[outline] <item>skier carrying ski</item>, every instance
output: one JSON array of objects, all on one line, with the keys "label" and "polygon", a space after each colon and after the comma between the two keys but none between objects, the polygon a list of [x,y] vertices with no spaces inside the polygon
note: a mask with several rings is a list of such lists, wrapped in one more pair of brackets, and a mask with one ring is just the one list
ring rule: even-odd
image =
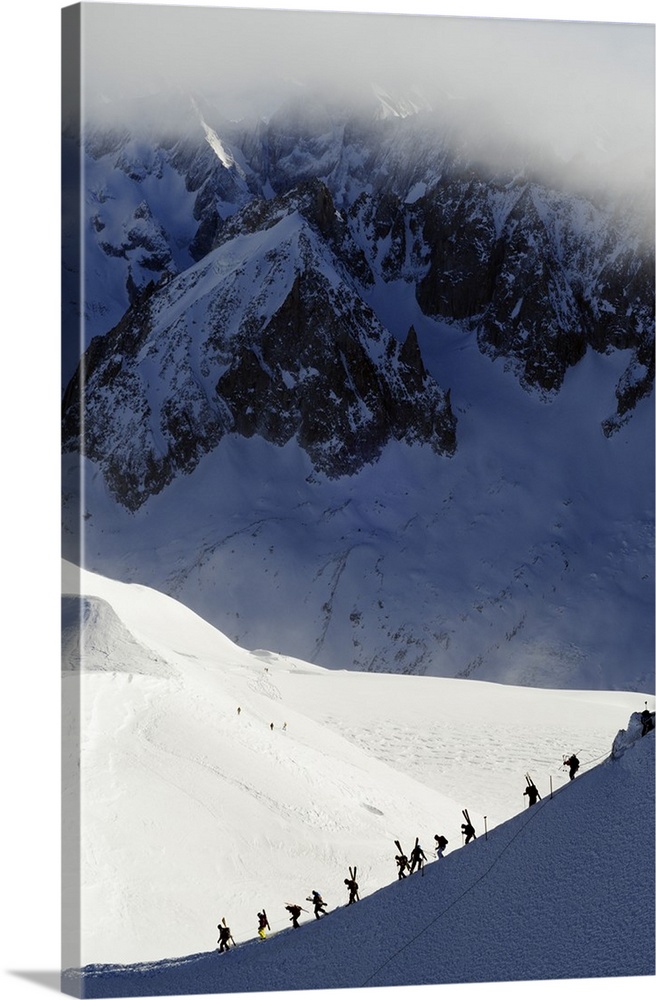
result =
[{"label": "skier carrying ski", "polygon": [[569,779],[572,780],[575,778],[576,773],[579,769],[580,763],[578,759],[574,753],[570,757],[563,762],[564,766],[569,766]]},{"label": "skier carrying ski", "polygon": [[448,843],[447,838],[442,835],[435,834],[434,837],[436,844],[436,855],[437,859],[443,859],[443,852],[446,847]]},{"label": "skier carrying ski", "polygon": [[540,797],[537,787],[531,782],[529,782],[526,787],[525,791],[523,795],[528,797],[529,803],[529,807],[535,805],[537,801]]},{"label": "skier carrying ski", "polygon": [[465,844],[468,844],[472,839],[476,839],[475,829],[469,820],[463,824],[461,824],[461,830],[465,837]]},{"label": "skier carrying ski", "polygon": [[349,891],[349,899],[347,905],[351,905],[353,902],[359,901],[358,888],[359,888],[358,884],[353,877],[350,879],[344,879],[344,883],[347,887]]},{"label": "skier carrying ski", "polygon": [[258,912],[257,916],[258,918],[258,934],[263,941],[266,937],[266,930],[269,929],[270,931],[270,926],[264,909],[262,912]]},{"label": "skier carrying ski", "polygon": [[234,940],[232,937],[230,929],[225,923],[217,925],[219,930],[219,936],[217,943],[219,944],[218,951],[221,952],[230,950],[230,941],[235,944]]},{"label": "skier carrying ski", "polygon": [[312,895],[307,897],[307,900],[313,903],[315,918],[319,919],[324,915],[324,911],[327,907],[320,894],[316,890],[312,890]]},{"label": "skier carrying ski", "polygon": [[408,859],[402,852],[398,855],[394,857],[397,864],[399,870],[398,875],[399,880],[406,877],[406,870],[408,867]]},{"label": "skier carrying ski", "polygon": [[411,852],[409,872],[410,874],[414,873],[415,867],[419,871],[423,866],[423,862],[427,859],[419,843],[417,842]]},{"label": "skier carrying ski", "polygon": [[295,904],[288,904],[284,907],[291,915],[292,927],[297,928],[299,927],[298,918],[299,918],[303,908]]}]

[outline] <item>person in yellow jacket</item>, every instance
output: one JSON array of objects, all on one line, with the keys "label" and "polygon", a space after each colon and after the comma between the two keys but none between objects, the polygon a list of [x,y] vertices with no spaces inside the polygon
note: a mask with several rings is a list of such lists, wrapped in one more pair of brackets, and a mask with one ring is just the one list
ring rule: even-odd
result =
[{"label": "person in yellow jacket", "polygon": [[269,929],[270,931],[270,927],[265,910],[257,913],[258,921],[258,934],[263,941],[266,937],[266,930]]}]

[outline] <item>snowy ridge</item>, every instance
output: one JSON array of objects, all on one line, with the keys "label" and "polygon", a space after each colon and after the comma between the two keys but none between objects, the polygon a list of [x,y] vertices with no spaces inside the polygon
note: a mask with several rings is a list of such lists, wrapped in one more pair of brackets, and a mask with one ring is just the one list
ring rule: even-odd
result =
[{"label": "snowy ridge", "polygon": [[[551,783],[559,794],[549,806],[572,798],[561,756],[577,750],[584,766],[580,786],[592,777],[589,768],[609,755],[614,736],[645,699],[629,693],[542,691],[445,679],[336,672],[263,650],[246,652],[176,601],[146,588],[107,580],[64,564],[66,605],[64,661],[65,726],[80,717],[83,759],[78,773],[75,739],[67,743],[65,802],[81,782],[82,955],[70,940],[68,967],[102,963],[156,962],[166,955],[196,955],[212,947],[215,924],[225,915],[239,943],[255,936],[254,914],[264,905],[274,931],[286,927],[285,902],[302,902],[317,887],[329,904],[330,921],[352,920],[351,910],[364,913],[386,894],[412,891],[404,884],[393,890],[395,839],[409,852],[417,836],[430,859],[435,832],[446,834],[454,872],[467,859],[479,858],[467,879],[489,868],[488,844],[505,845],[530,814],[512,819],[525,809],[524,774],[529,770],[546,801]],[[347,900],[343,882],[351,865],[357,865],[361,902],[340,916],[331,912]],[[461,811],[467,807],[478,833],[476,843],[459,852]],[[258,987],[256,977],[249,986],[235,980],[221,985],[220,990],[294,988],[294,981]],[[76,811],[67,811],[67,843],[77,843]],[[84,594],[82,630],[71,613],[78,594]],[[424,876],[411,876],[413,888],[430,887],[431,865]],[[371,952],[372,968],[391,945],[385,940]],[[460,875],[448,888],[448,899],[461,895]],[[184,961],[202,979],[204,959]],[[340,985],[355,985],[347,962]],[[81,649],[66,640],[81,631]],[[629,768],[629,751],[616,764]],[[285,961],[279,975],[291,975]]]},{"label": "snowy ridge", "polygon": [[375,118],[382,119],[390,117],[398,117],[403,118],[430,110],[430,105],[424,96],[415,90],[402,95],[392,96],[387,90],[376,83],[372,83],[371,88],[380,105],[375,114]]},{"label": "snowy ridge", "polygon": [[221,164],[227,169],[229,169],[235,166],[235,161],[233,157],[225,148],[216,132],[201,118],[201,123],[205,131],[207,142],[216,154]]}]

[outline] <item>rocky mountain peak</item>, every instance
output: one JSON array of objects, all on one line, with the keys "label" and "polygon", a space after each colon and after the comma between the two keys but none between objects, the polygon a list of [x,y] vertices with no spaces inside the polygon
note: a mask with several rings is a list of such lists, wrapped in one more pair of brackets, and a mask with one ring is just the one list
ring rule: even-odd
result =
[{"label": "rocky mountain peak", "polygon": [[[129,509],[136,509],[180,473],[190,472],[206,452],[218,446],[224,434],[258,435],[279,446],[295,437],[318,471],[330,477],[348,475],[377,458],[388,439],[428,443],[438,455],[451,455],[455,449],[455,420],[447,395],[425,370],[414,329],[401,348],[363,301],[350,275],[363,260],[325,184],[315,179],[268,201],[254,201],[222,226],[216,248],[187,274],[146,289],[135,301],[116,328],[93,341],[64,401],[65,449],[78,447],[76,428],[83,419],[87,430],[81,447],[101,466],[114,496]],[[220,265],[224,258],[234,262],[224,274]],[[253,276],[257,275],[258,297],[253,297]]]},{"label": "rocky mountain peak", "polygon": [[415,373],[418,381],[423,382],[427,375],[423,362],[415,328],[411,325],[406,338],[399,352],[399,361]]}]

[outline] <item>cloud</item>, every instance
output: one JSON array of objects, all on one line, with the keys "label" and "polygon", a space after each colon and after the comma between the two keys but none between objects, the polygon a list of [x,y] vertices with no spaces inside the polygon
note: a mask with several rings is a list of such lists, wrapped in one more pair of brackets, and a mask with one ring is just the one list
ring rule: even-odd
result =
[{"label": "cloud", "polygon": [[372,82],[398,92],[416,86],[432,105],[447,101],[463,110],[462,126],[471,132],[498,128],[512,136],[544,144],[563,158],[603,172],[625,186],[653,185],[654,113],[654,29],[650,25],[486,18],[150,5],[82,4],[84,104],[90,118],[113,113],[124,117],[136,112],[150,95],[200,93],[216,98],[230,117],[264,112],[274,89],[291,81],[329,95],[370,95]]}]

